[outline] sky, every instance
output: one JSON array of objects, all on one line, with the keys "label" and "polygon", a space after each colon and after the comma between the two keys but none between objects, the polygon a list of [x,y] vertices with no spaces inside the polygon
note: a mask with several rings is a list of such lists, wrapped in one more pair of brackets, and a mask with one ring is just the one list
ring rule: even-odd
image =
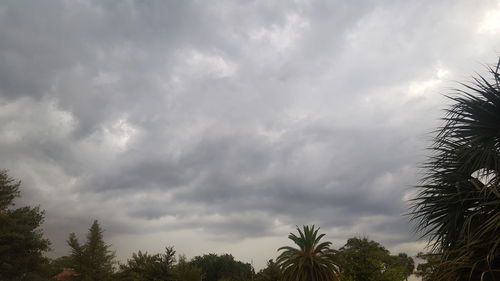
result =
[{"label": "sky", "polygon": [[9,175],[23,182],[18,205],[38,205],[45,210],[44,234],[52,241],[52,257],[70,253],[65,241],[72,231],[82,239],[95,218],[105,230],[104,237],[122,262],[139,250],[157,253],[169,245],[189,257],[209,253],[232,253],[236,258],[262,269],[268,259],[275,258],[279,247],[291,244],[286,235],[303,224],[320,226],[335,249],[343,246],[348,238],[356,236],[376,240],[395,253],[406,252],[413,256],[427,245],[406,217],[422,171],[418,167],[425,161],[433,134],[449,102],[444,96],[477,73],[486,73],[486,66],[497,62],[500,51],[500,1],[405,1],[250,1],[139,1],[46,0],[37,1],[0,1],[0,168],[9,170]]}]

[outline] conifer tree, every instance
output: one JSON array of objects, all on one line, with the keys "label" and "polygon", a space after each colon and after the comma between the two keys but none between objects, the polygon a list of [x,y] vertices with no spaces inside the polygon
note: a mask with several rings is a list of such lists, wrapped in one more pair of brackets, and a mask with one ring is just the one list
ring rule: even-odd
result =
[{"label": "conifer tree", "polygon": [[80,244],[74,232],[69,235],[68,244],[71,248],[71,256],[74,268],[80,275],[80,279],[84,281],[104,281],[112,279],[114,260],[115,254],[109,250],[110,246],[106,244],[103,239],[103,232],[97,220],[95,220],[90,228],[86,237],[88,239],[84,245]]},{"label": "conifer tree", "polygon": [[43,257],[43,253],[49,249],[49,241],[43,238],[43,233],[39,228],[43,221],[44,216],[44,212],[37,207],[30,207],[12,208],[14,199],[19,196],[19,192],[20,182],[10,178],[5,170],[0,170],[0,280],[39,280],[41,268],[47,260]]}]

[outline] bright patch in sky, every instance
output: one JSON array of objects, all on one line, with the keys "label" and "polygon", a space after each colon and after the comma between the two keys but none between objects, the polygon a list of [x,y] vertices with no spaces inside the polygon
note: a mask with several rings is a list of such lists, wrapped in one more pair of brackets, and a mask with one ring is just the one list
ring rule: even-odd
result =
[{"label": "bright patch in sky", "polygon": [[263,27],[250,33],[250,38],[254,40],[268,44],[268,46],[274,49],[278,52],[282,52],[292,48],[294,44],[302,32],[309,27],[308,21],[297,14],[287,14],[285,24],[282,26],[272,25],[269,27]]},{"label": "bright patch in sky", "polygon": [[184,53],[182,57],[185,59],[185,66],[186,66],[184,75],[197,77],[210,76],[217,78],[222,78],[229,77],[235,74],[236,70],[236,66],[228,60],[219,55],[215,54],[209,54],[205,53],[195,50],[191,50]]},{"label": "bright patch in sky", "polygon": [[119,119],[109,128],[105,128],[105,133],[111,142],[117,146],[121,150],[125,150],[128,144],[135,135],[137,135],[138,131],[135,127],[128,123],[126,119]]},{"label": "bright patch in sky", "polygon": [[411,82],[409,88],[409,94],[412,96],[421,96],[430,93],[431,89],[435,89],[436,86],[443,81],[444,78],[448,75],[449,71],[443,68],[438,68],[435,73],[435,77],[427,80],[417,81]]},{"label": "bright patch in sky", "polygon": [[478,28],[478,32],[481,33],[486,33],[493,34],[497,33],[500,29],[500,2],[497,6],[497,8],[492,10],[486,11],[485,16],[484,16],[482,21],[479,23]]}]

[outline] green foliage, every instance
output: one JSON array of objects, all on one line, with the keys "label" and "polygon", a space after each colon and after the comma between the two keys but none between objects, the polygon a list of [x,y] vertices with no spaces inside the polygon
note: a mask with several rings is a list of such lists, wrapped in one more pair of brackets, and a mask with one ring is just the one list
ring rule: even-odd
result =
[{"label": "green foliage", "polygon": [[128,260],[125,265],[120,265],[120,269],[116,276],[118,280],[129,281],[166,281],[175,280],[174,276],[175,250],[171,247],[166,247],[165,253],[152,255],[147,253],[148,252],[143,253],[140,251],[137,253],[133,253],[132,258]]},{"label": "green foliage", "polygon": [[400,253],[396,256],[392,256],[392,259],[391,264],[393,268],[397,268],[402,272],[405,279],[407,280],[410,275],[414,273],[415,269],[415,264],[414,260],[405,253]]},{"label": "green foliage", "polygon": [[438,254],[428,253],[425,254],[421,252],[417,254],[417,258],[418,258],[424,261],[420,263],[419,262],[415,275],[421,277],[423,281],[431,281],[435,272],[437,267],[441,264],[441,255]]},{"label": "green foliage", "polygon": [[413,259],[402,253],[396,256],[391,256],[389,251],[377,242],[368,240],[367,238],[350,238],[344,246],[339,251],[337,257],[340,263],[342,280],[357,281],[401,281],[407,279],[409,275],[413,272],[414,266]]},{"label": "green foliage", "polygon": [[14,199],[19,196],[19,192],[20,182],[9,177],[6,171],[0,171],[0,280],[40,280],[40,273],[47,261],[43,256],[43,252],[48,251],[50,242],[43,238],[43,233],[39,228],[43,222],[44,212],[37,207],[25,207],[12,209]]},{"label": "green foliage", "polygon": [[424,167],[427,173],[418,187],[420,192],[414,202],[412,217],[417,224],[418,229],[433,242],[433,253],[442,255],[442,264],[436,268],[433,280],[500,280],[500,128],[500,61],[496,68],[489,68],[492,76],[489,80],[480,76],[472,83],[463,85],[466,90],[457,90],[458,94],[450,98],[454,103],[446,112],[443,126],[438,129],[434,144],[431,148],[432,154]]},{"label": "green foliage", "polygon": [[202,281],[218,281],[222,279],[226,279],[232,281],[246,281],[251,279],[253,273],[253,269],[250,264],[239,261],[234,260],[233,256],[229,254],[218,255],[214,254],[206,254],[202,256],[197,256],[192,259],[191,264],[201,269],[204,277]]},{"label": "green foliage", "polygon": [[71,249],[71,256],[73,267],[80,275],[79,279],[85,281],[104,281],[111,280],[113,272],[114,257],[114,253],[109,250],[110,245],[106,245],[103,239],[103,231],[100,227],[97,220],[95,220],[90,228],[86,238],[88,239],[84,245],[80,244],[75,234],[71,233],[67,242]]},{"label": "green foliage", "polygon": [[184,256],[181,255],[179,258],[179,262],[178,263],[175,267],[175,274],[176,280],[183,281],[198,281],[202,280],[203,274],[201,268],[195,266],[189,263]]},{"label": "green foliage", "polygon": [[282,251],[277,260],[282,272],[284,281],[329,281],[338,280],[337,264],[335,263],[334,251],[330,248],[331,242],[319,242],[326,234],[318,234],[319,228],[316,230],[314,225],[311,227],[307,226],[303,226],[303,230],[297,227],[297,231],[299,232],[299,236],[292,233],[288,236],[299,248],[295,248],[287,246],[279,248],[278,251]]},{"label": "green foliage", "polygon": [[271,259],[267,263],[267,267],[258,272],[255,278],[255,281],[280,281],[282,278],[281,270],[278,264]]}]

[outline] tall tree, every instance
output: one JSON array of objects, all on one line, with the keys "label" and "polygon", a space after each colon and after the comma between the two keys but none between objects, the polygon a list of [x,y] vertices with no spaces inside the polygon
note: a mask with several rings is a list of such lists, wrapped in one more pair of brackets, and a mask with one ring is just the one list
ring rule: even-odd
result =
[{"label": "tall tree", "polygon": [[478,77],[468,84],[463,84],[464,88],[449,98],[454,104],[446,110],[443,126],[439,128],[431,149],[432,153],[424,167],[427,173],[418,187],[420,192],[414,202],[412,216],[423,236],[427,236],[433,244],[433,253],[441,255],[441,265],[436,268],[433,280],[500,280],[500,134],[500,61],[495,68],[490,68],[491,78]]},{"label": "tall tree", "polygon": [[315,229],[315,226],[303,226],[302,230],[298,227],[299,236],[292,233],[288,236],[299,248],[287,246],[279,248],[278,251],[282,251],[277,259],[277,263],[279,264],[282,271],[284,281],[330,281],[339,280],[338,276],[337,265],[335,261],[334,252],[330,247],[332,242],[320,242],[325,234],[318,235],[319,228]]},{"label": "tall tree", "polygon": [[103,232],[97,220],[95,220],[90,228],[86,237],[87,239],[85,244],[81,245],[78,240],[75,234],[71,233],[68,240],[68,244],[71,249],[71,257],[74,265],[74,269],[80,274],[80,279],[86,281],[104,281],[111,280],[113,272],[114,256],[115,256],[113,252],[109,250],[110,246],[106,244],[103,239]]},{"label": "tall tree", "polygon": [[5,170],[0,170],[0,280],[37,280],[41,278],[38,273],[42,270],[42,266],[47,263],[47,259],[43,257],[43,253],[49,250],[49,241],[43,237],[43,233],[40,227],[44,218],[44,212],[37,207],[30,207],[12,208],[14,199],[19,196],[19,192],[20,182],[10,178]]}]

